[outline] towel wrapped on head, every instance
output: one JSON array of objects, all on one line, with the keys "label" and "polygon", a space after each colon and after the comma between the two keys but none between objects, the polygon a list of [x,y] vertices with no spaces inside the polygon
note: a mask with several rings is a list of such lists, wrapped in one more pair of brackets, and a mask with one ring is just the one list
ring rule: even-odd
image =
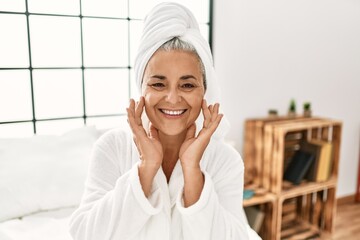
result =
[{"label": "towel wrapped on head", "polygon": [[[180,4],[174,3],[161,3],[152,9],[145,19],[143,32],[134,66],[135,78],[139,92],[142,93],[142,87],[143,75],[148,62],[154,53],[165,43],[175,37],[177,37],[183,41],[192,45],[196,50],[205,68],[206,84],[206,90],[204,98],[207,100],[208,104],[221,103],[220,98],[220,91],[214,69],[212,56],[209,44],[202,36],[200,32],[199,26],[194,16],[190,10]],[[224,116],[213,137],[219,139],[223,139],[229,128],[229,124],[225,116]],[[203,118],[201,113],[196,122],[198,132],[202,128]]]}]

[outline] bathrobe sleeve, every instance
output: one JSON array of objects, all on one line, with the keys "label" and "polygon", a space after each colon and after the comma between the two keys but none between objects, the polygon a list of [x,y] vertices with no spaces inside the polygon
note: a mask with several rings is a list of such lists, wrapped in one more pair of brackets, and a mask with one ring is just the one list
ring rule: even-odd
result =
[{"label": "bathrobe sleeve", "polygon": [[125,133],[118,131],[111,131],[100,138],[96,143],[93,151],[89,168],[88,177],[85,184],[85,189],[80,206],[72,215],[70,219],[70,232],[75,240],[92,240],[131,239],[138,234],[141,229],[146,223],[152,215],[159,213],[162,207],[162,202],[160,190],[154,183],[152,189],[150,197],[146,198],[142,190],[138,175],[138,164],[133,164],[131,150],[131,140],[129,141]]},{"label": "bathrobe sleeve", "polygon": [[208,148],[213,148],[206,154],[204,154],[201,165],[205,180],[201,195],[198,201],[190,207],[185,208],[183,203],[182,192],[178,195],[176,205],[182,217],[182,231],[185,240],[208,240],[212,239],[233,240],[245,240],[249,239],[248,233],[249,229],[246,219],[243,216],[243,201],[244,167],[243,162],[239,154],[232,148],[224,143],[208,146]]}]

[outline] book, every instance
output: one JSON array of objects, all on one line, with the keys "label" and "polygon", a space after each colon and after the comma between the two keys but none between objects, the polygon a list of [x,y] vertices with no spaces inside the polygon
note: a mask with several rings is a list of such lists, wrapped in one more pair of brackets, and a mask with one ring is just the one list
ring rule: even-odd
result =
[{"label": "book", "polygon": [[314,155],[315,157],[313,162],[310,166],[309,170],[306,175],[305,178],[310,181],[316,181],[316,176],[317,178],[319,168],[318,167],[321,150],[321,146],[312,143],[307,141],[301,142],[300,149],[306,152],[308,152]]},{"label": "book", "polygon": [[284,173],[284,175],[283,179],[291,182],[296,185],[300,184],[300,183],[304,178],[315,158],[315,155],[308,152],[306,152],[300,149],[301,150],[297,150],[291,159]]},{"label": "book", "polygon": [[259,233],[260,230],[264,220],[265,214],[264,212],[260,210],[261,209],[255,206],[251,206],[249,207],[245,207],[244,209],[249,225],[252,229],[258,233]]},{"label": "book", "polygon": [[315,180],[317,182],[326,181],[330,177],[332,168],[332,157],[333,159],[332,143],[330,142],[325,141],[321,140],[314,140],[314,139],[309,141],[309,143],[317,146],[321,150],[318,153],[317,159],[318,163],[317,164]]}]

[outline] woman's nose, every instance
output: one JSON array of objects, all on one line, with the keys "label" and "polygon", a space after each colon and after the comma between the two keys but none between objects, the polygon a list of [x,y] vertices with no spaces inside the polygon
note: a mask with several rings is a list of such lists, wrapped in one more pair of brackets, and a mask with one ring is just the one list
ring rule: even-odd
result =
[{"label": "woman's nose", "polygon": [[175,104],[181,101],[181,95],[178,90],[179,89],[171,89],[167,92],[166,101],[172,104]]}]

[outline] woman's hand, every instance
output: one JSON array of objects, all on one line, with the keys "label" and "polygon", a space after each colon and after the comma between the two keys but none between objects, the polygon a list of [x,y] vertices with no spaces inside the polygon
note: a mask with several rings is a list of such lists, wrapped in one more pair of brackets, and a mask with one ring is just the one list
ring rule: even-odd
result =
[{"label": "woman's hand", "polygon": [[156,174],[162,163],[163,157],[163,151],[161,143],[158,136],[158,130],[150,123],[149,130],[149,135],[145,130],[142,123],[141,117],[145,103],[144,97],[141,97],[139,102],[135,103],[134,99],[130,99],[129,108],[125,109],[127,110],[128,122],[133,134],[133,138],[138,150],[140,156],[141,162],[139,166],[139,176],[140,180],[145,196],[149,196],[153,179]]},{"label": "woman's hand", "polygon": [[212,135],[217,128],[224,114],[219,114],[219,105],[217,102],[214,106],[210,104],[207,108],[206,100],[203,100],[202,105],[202,110],[204,118],[203,127],[197,136],[195,136],[196,130],[195,123],[188,128],[186,136],[183,144],[180,149],[179,156],[182,166],[186,168],[199,168],[199,164],[203,154],[209,142]]},{"label": "woman's hand", "polygon": [[162,146],[159,140],[158,135],[158,130],[150,123],[149,135],[145,130],[142,124],[141,117],[145,103],[144,102],[144,97],[141,97],[139,102],[135,103],[134,99],[130,99],[130,104],[128,109],[127,107],[128,121],[133,134],[133,138],[139,152],[140,157],[145,164],[151,165],[160,167],[163,157],[163,153]]},{"label": "woman's hand", "polygon": [[223,115],[218,113],[219,111],[219,104],[211,105],[208,108],[205,100],[203,99],[202,108],[204,119],[203,127],[199,133],[197,137],[195,137],[196,130],[195,123],[188,128],[185,140],[180,149],[179,157],[182,165],[184,180],[184,189],[183,194],[184,206],[187,207],[191,206],[199,200],[203,188],[204,182],[204,177],[201,171],[200,166],[200,161],[213,133],[214,133],[218,126],[221,120]]}]

